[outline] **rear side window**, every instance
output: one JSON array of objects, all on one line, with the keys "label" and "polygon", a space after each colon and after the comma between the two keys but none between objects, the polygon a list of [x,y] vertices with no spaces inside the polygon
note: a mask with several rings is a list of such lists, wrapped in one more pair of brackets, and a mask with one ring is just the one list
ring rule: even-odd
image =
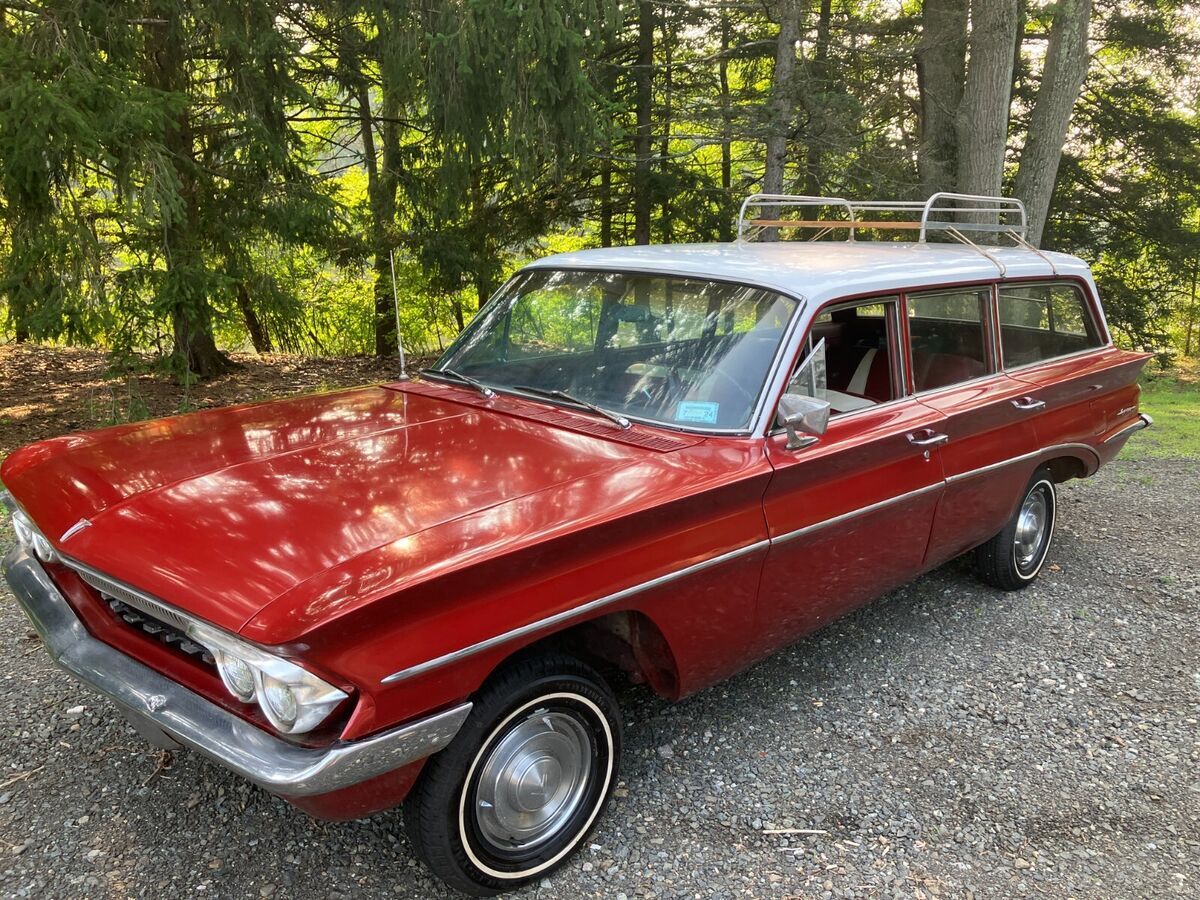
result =
[{"label": "rear side window", "polygon": [[1000,322],[1002,359],[1006,368],[1023,366],[1101,346],[1104,342],[1082,294],[1076,286],[1064,284],[1027,284],[1002,286],[999,291],[998,309]]},{"label": "rear side window", "polygon": [[921,392],[957,384],[988,374],[991,370],[985,314],[991,297],[990,287],[923,294],[912,294],[907,297],[908,322],[912,355],[912,368],[915,391]]}]

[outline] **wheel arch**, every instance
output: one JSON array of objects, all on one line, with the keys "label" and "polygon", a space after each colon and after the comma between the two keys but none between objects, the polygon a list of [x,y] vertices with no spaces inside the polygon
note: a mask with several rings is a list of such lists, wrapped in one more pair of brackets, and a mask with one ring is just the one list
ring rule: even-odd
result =
[{"label": "wheel arch", "polygon": [[680,675],[675,655],[662,629],[644,612],[637,610],[623,610],[605,613],[584,621],[573,623],[513,650],[498,660],[492,672],[524,659],[547,652],[565,652],[593,665],[608,676],[618,675],[634,683],[645,683],[662,696],[675,700],[680,694]]},{"label": "wheel arch", "polygon": [[1047,470],[1056,485],[1077,478],[1085,478],[1093,474],[1096,468],[1095,461],[1080,451],[1076,454],[1054,456],[1039,463],[1038,468]]}]

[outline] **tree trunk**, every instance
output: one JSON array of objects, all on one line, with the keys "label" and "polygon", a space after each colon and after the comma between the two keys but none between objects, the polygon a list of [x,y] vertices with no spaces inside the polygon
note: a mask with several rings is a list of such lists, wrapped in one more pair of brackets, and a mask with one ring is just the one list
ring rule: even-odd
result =
[{"label": "tree trunk", "polygon": [[920,104],[920,141],[918,151],[918,167],[922,196],[927,197],[935,192],[955,190],[958,141],[955,118],[962,100],[966,61],[967,31],[967,0],[924,0],[922,35],[916,58],[916,66]]},{"label": "tree trunk", "polygon": [[1044,69],[1016,179],[1015,193],[1026,205],[1029,225],[1028,240],[1036,246],[1040,243],[1046,222],[1058,169],[1072,111],[1077,100],[1089,65],[1089,55],[1087,46],[1092,0],[1059,0],[1050,30]]},{"label": "tree trunk", "polygon": [[173,340],[173,352],[176,358],[185,364],[187,371],[201,378],[208,378],[227,372],[233,367],[231,362],[216,346],[210,323],[206,321],[197,322],[190,310],[178,306],[172,312]]},{"label": "tree trunk", "polygon": [[[728,12],[722,10],[720,17],[720,56],[718,64],[720,106],[722,121],[721,156],[720,172],[723,204],[727,206],[733,201],[732,193],[732,108],[730,86],[728,74],[728,56],[730,48],[730,29]],[[721,241],[731,241],[733,237],[733,220],[731,215],[724,214],[720,216],[719,236]]]},{"label": "tree trunk", "polygon": [[[663,68],[663,103],[661,120],[663,136],[660,146],[659,172],[664,176],[668,173],[670,161],[670,145],[672,122],[672,91],[673,39],[670,31],[668,6],[664,6],[661,16],[661,30],[664,61]],[[670,244],[673,239],[673,228],[670,190],[663,190],[662,194],[660,220],[660,231],[663,243]]]},{"label": "tree trunk", "polygon": [[[816,90],[822,97],[819,103],[820,109],[812,116],[815,123],[823,123],[826,101],[824,96],[828,91],[830,83],[828,64],[832,0],[821,0],[818,14],[816,42],[812,70],[812,82]],[[820,142],[813,133],[818,130],[810,126],[806,150],[805,175],[805,190],[807,194],[815,196],[820,194],[822,181],[821,172],[822,155]]]},{"label": "tree trunk", "polygon": [[1189,358],[1192,354],[1192,340],[1197,319],[1198,305],[1200,305],[1200,293],[1197,292],[1200,285],[1200,259],[1193,263],[1191,272],[1190,301],[1185,341],[1184,356]]},{"label": "tree trunk", "polygon": [[393,248],[390,233],[395,221],[398,162],[398,134],[394,123],[395,115],[388,116],[390,91],[387,85],[382,86],[385,120],[381,128],[383,151],[381,161],[375,135],[375,118],[372,110],[369,87],[362,71],[348,73],[357,107],[364,162],[368,178],[367,192],[371,216],[369,235],[373,257],[374,285],[374,352],[377,357],[386,357],[398,353],[395,304],[398,300],[394,293],[391,275]]},{"label": "tree trunk", "polygon": [[600,201],[599,205],[600,225],[600,243],[602,247],[613,247],[613,233],[612,229],[614,212],[613,199],[613,165],[611,155],[611,145],[609,145],[609,151],[600,162]]},{"label": "tree trunk", "polygon": [[273,351],[273,346],[269,335],[263,326],[253,306],[249,291],[244,282],[238,282],[236,289],[236,296],[238,305],[255,351],[259,353],[268,353]]},{"label": "tree trunk", "polygon": [[[794,103],[794,79],[801,9],[800,0],[780,0],[778,5],[779,31],[777,38],[771,93],[767,106],[766,161],[762,192],[777,194],[783,192],[784,176]],[[774,235],[763,235],[768,238]]]},{"label": "tree trunk", "polygon": [[[956,131],[958,139],[957,189],[961,193],[996,196],[1001,194],[1009,117],[1009,96],[1013,67],[1012,49],[1017,23],[1018,0],[971,0],[971,19],[970,55],[963,97],[956,119]],[[998,224],[998,215],[983,213],[970,218],[982,224]]]},{"label": "tree trunk", "polygon": [[[224,373],[232,367],[230,361],[216,346],[211,324],[211,311],[204,285],[205,263],[203,248],[196,230],[198,185],[196,181],[195,147],[188,109],[184,108],[167,127],[164,137],[178,185],[180,202],[175,209],[164,211],[160,222],[166,269],[160,292],[171,318],[173,333],[173,355],[188,374],[206,378]],[[147,28],[146,76],[149,86],[161,91],[186,96],[189,89],[183,31],[185,25],[176,9],[152,4],[151,16],[158,21]]]},{"label": "tree trunk", "polygon": [[636,116],[634,190],[634,243],[640,245],[649,244],[651,239],[651,222],[652,200],[651,194],[652,112],[652,76],[654,41],[654,15],[652,2],[641,0],[638,4],[638,48],[635,66],[635,112]]}]

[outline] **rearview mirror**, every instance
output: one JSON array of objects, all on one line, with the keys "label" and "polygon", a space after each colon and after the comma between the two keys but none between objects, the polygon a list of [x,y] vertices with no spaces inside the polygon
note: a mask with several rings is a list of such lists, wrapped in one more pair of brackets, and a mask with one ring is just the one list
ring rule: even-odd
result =
[{"label": "rearview mirror", "polygon": [[788,436],[787,448],[791,450],[800,449],[813,443],[826,432],[831,408],[830,403],[804,394],[786,393],[780,399],[777,409],[777,422],[786,429]]}]

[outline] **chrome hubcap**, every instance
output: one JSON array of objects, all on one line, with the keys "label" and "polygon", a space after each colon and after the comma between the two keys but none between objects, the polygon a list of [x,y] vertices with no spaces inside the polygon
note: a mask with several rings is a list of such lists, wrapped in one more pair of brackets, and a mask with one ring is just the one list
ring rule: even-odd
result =
[{"label": "chrome hubcap", "polygon": [[1016,560],[1019,567],[1024,570],[1033,566],[1042,547],[1049,522],[1049,503],[1044,488],[1040,487],[1030,493],[1026,498],[1019,513],[1014,541]]},{"label": "chrome hubcap", "polygon": [[525,851],[545,843],[555,837],[573,817],[583,801],[593,767],[592,738],[584,724],[569,713],[542,710],[535,712],[511,729],[495,746],[483,764],[476,792],[475,815],[480,834],[498,848],[511,851]]}]

